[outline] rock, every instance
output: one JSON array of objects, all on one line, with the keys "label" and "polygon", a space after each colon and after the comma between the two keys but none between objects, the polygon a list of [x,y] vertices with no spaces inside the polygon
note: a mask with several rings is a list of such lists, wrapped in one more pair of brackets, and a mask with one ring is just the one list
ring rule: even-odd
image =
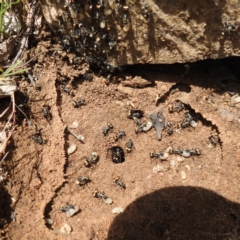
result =
[{"label": "rock", "polygon": [[[73,40],[75,34],[74,28],[82,28],[79,35],[88,33],[92,38],[99,39],[99,41],[90,41],[85,44],[93,44],[89,47],[83,47],[80,52],[85,48],[85,53],[92,52],[89,48],[96,49],[107,50],[109,59],[111,59],[111,64],[118,66],[129,64],[150,63],[164,63],[168,64],[178,62],[191,62],[208,58],[217,59],[240,54],[239,31],[239,5],[238,1],[227,0],[223,1],[218,0],[206,1],[190,1],[186,0],[170,1],[166,0],[156,1],[144,0],[146,1],[127,1],[127,6],[122,6],[114,0],[105,0],[106,6],[101,6],[101,0],[98,7],[93,7],[85,0],[80,3],[72,1],[69,2],[61,1],[40,0],[42,10],[45,18],[50,27],[58,34],[60,39],[65,40],[67,33],[71,35]],[[101,33],[101,36],[95,36],[95,31]],[[68,45],[67,39],[63,44]],[[76,45],[72,48],[81,48]],[[90,59],[92,55],[88,55]]]},{"label": "rock", "polygon": [[65,223],[60,227],[59,232],[65,234],[70,234],[72,230],[71,226],[69,224]]},{"label": "rock", "polygon": [[103,200],[106,204],[111,205],[113,202],[111,198],[108,198],[104,199],[103,197]]},{"label": "rock", "polygon": [[112,213],[114,214],[118,214],[123,212],[123,208],[121,207],[116,207],[112,209]]},{"label": "rock", "polygon": [[186,179],[186,175],[185,171],[181,171],[181,176],[184,181]]},{"label": "rock", "polygon": [[74,129],[76,129],[77,128],[79,124],[77,120],[73,121],[71,125],[70,124],[69,128]]},{"label": "rock", "polygon": [[189,172],[191,169],[191,167],[189,165],[185,165],[185,166]]},{"label": "rock", "polygon": [[139,76],[137,76],[135,77],[130,80],[128,80],[122,81],[122,85],[124,86],[138,88],[143,88],[147,86],[152,84],[151,82],[146,80]]},{"label": "rock", "polygon": [[72,145],[67,149],[68,156],[69,155],[75,152],[77,148],[78,147],[74,144],[70,144]]},{"label": "rock", "polygon": [[47,224],[52,225],[53,224],[53,220],[49,218],[45,218],[46,225]]},{"label": "rock", "polygon": [[162,172],[164,172],[168,170],[169,168],[169,166],[162,166],[158,165],[154,167],[153,168],[153,173]]}]

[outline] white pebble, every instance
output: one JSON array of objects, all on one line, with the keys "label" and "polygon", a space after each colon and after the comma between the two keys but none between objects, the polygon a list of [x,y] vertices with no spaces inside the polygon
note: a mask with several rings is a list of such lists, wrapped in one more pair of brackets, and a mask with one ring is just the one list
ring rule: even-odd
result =
[{"label": "white pebble", "polygon": [[179,156],[177,156],[177,161],[182,162],[184,161],[184,158]]},{"label": "white pebble", "polygon": [[216,146],[210,143],[208,146],[209,149],[211,149],[215,147]]},{"label": "white pebble", "polygon": [[49,218],[46,218],[45,220],[46,224],[52,225],[53,224],[53,220]]},{"label": "white pebble", "polygon": [[124,33],[125,32],[128,32],[130,28],[130,24],[125,24],[123,28]]},{"label": "white pebble", "polygon": [[172,147],[170,146],[164,151],[167,153],[169,153],[172,149]]},{"label": "white pebble", "polygon": [[66,223],[65,223],[60,227],[59,231],[60,233],[69,234],[71,233],[72,229],[70,225]]},{"label": "white pebble", "polygon": [[185,165],[185,166],[190,172],[190,168],[191,169],[189,165]]},{"label": "white pebble", "polygon": [[77,148],[78,147],[74,144],[72,144],[68,149],[67,151],[68,155],[69,155],[75,152]]},{"label": "white pebble", "polygon": [[190,125],[194,128],[196,128],[198,124],[197,123],[196,121],[192,120],[190,123]]},{"label": "white pebble", "polygon": [[108,198],[102,200],[107,204],[110,205],[113,203],[112,199]]},{"label": "white pebble", "polygon": [[236,104],[240,102],[240,96],[235,96],[237,95],[233,96],[232,95],[231,102],[235,104]]},{"label": "white pebble", "polygon": [[104,10],[104,14],[107,16],[111,14],[112,12],[113,11],[109,8],[105,8]]},{"label": "white pebble", "polygon": [[154,167],[153,168],[153,173],[162,172],[164,172],[168,170],[169,168],[169,166],[162,166],[158,165]]},{"label": "white pebble", "polygon": [[149,177],[148,175],[146,179],[149,180],[151,179],[152,175],[149,175]]},{"label": "white pebble", "polygon": [[164,152],[163,154],[158,157],[162,160],[166,160],[168,157],[168,153]]},{"label": "white pebble", "polygon": [[74,129],[78,127],[78,125],[79,125],[77,120],[76,120],[68,127]]},{"label": "white pebble", "polygon": [[79,136],[79,140],[82,142],[86,141],[85,140],[84,136],[80,135]]},{"label": "white pebble", "polygon": [[181,171],[181,176],[184,181],[186,179],[186,175],[185,171]]},{"label": "white pebble", "polygon": [[127,101],[126,104],[127,106],[131,106],[133,109],[135,105],[134,104],[132,101]]},{"label": "white pebble", "polygon": [[176,164],[175,160],[171,160],[170,162],[170,166],[174,168]]},{"label": "white pebble", "polygon": [[106,24],[105,20],[104,20],[100,22],[100,28],[103,28],[101,29],[105,28]]},{"label": "white pebble", "polygon": [[152,122],[147,122],[146,126],[144,128],[143,126],[143,131],[147,132],[148,131],[152,128]]},{"label": "white pebble", "polygon": [[125,105],[122,103],[124,102],[118,101],[114,102],[117,104],[115,105],[121,106]]},{"label": "white pebble", "polygon": [[180,134],[181,132],[181,128],[177,129],[176,128],[176,133]]},{"label": "white pebble", "polygon": [[112,213],[114,214],[118,214],[123,212],[123,208],[121,207],[116,207],[112,209]]}]

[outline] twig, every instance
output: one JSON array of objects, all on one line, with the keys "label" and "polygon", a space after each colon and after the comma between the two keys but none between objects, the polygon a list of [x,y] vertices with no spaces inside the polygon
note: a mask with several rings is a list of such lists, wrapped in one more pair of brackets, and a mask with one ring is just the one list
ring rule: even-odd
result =
[{"label": "twig", "polygon": [[33,28],[34,19],[35,13],[36,15],[37,6],[37,2],[38,1],[34,0],[32,4],[32,6],[27,17],[27,19],[31,19],[27,22],[27,29],[22,38],[19,50],[12,63],[14,64],[20,58],[22,58],[23,52],[28,46],[27,47],[28,41],[28,39],[31,33]]},{"label": "twig", "polygon": [[9,150],[2,158],[0,161],[0,165],[1,165],[9,153]]},{"label": "twig", "polygon": [[7,108],[6,108],[0,116],[0,119],[3,115],[4,117],[4,115],[9,109],[11,105],[11,101],[9,105]]}]

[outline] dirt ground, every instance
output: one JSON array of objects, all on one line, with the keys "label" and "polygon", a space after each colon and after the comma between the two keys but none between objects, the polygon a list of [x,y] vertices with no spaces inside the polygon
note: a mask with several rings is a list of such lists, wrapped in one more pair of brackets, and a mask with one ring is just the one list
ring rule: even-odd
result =
[{"label": "dirt ground", "polygon": [[[28,81],[22,80],[19,85],[20,91],[30,97],[24,110],[33,124],[28,124],[18,111],[18,126],[8,149],[10,153],[2,166],[8,176],[1,189],[1,210],[0,214],[3,239],[154,239],[240,239],[240,199],[239,191],[240,137],[239,133],[240,121],[239,104],[233,104],[232,92],[240,94],[240,84],[231,76],[222,74],[219,68],[226,66],[230,69],[234,67],[231,61],[228,67],[226,60],[218,62],[208,61],[201,63],[190,64],[190,72],[186,71],[186,66],[178,64],[167,66],[163,65],[143,66],[130,66],[109,84],[95,73],[92,80],[88,81],[83,78],[87,64],[74,65],[70,64],[72,55],[64,56],[58,53],[41,55],[34,64],[34,72],[38,77],[37,86],[32,86]],[[154,127],[148,132],[135,134],[136,125],[133,120],[128,118],[128,113],[131,108],[144,110],[143,122],[150,121],[150,114],[162,108],[165,119],[173,125],[173,135],[168,135],[166,127],[163,131],[162,139],[158,141]],[[164,151],[168,146],[185,149],[201,149],[201,155],[185,158],[175,154],[170,154],[166,161],[150,158],[150,152]],[[170,113],[168,109],[178,99],[188,106],[197,121],[197,128],[189,127],[178,130],[178,125],[183,122],[186,110]],[[125,162],[117,164],[113,164],[109,148],[116,145],[122,147],[125,153]],[[70,218],[58,209],[67,204],[80,208],[78,212]],[[84,156],[90,157],[93,152],[97,152],[99,159],[97,164],[89,168],[84,165]],[[98,189],[114,201],[109,206],[100,199],[93,197],[93,192]],[[76,185],[76,180],[83,176],[91,178],[91,182],[84,186]],[[71,226],[71,234],[60,233],[59,229],[65,222]],[[31,138],[39,128],[44,142],[40,144]],[[85,141],[81,142],[68,133],[67,126],[74,132],[84,136]],[[102,133],[102,129],[109,122],[115,127],[105,137]],[[131,138],[135,146],[130,154],[125,151],[125,144]],[[124,191],[112,181],[119,176],[127,187]],[[75,108],[73,102],[78,98],[85,98],[85,105]],[[116,142],[114,137],[119,130],[125,130],[126,136]],[[209,138],[212,135],[219,138],[216,147],[211,146]],[[48,104],[51,115],[44,117],[42,106]],[[123,213],[113,215],[112,208],[123,207]],[[68,156],[67,150],[74,143],[78,149]],[[50,219],[54,222],[46,225],[46,219]],[[71,128],[74,121],[78,123],[75,128]],[[20,95],[19,104],[24,99]],[[64,87],[72,92],[63,91]],[[160,97],[156,104],[157,93]]]}]

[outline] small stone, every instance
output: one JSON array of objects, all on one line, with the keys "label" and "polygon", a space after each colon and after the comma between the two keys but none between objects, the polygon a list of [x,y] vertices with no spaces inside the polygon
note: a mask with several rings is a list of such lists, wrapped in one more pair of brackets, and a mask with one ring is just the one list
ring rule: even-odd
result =
[{"label": "small stone", "polygon": [[46,225],[47,224],[52,225],[53,224],[53,220],[49,218],[45,218]]},{"label": "small stone", "polygon": [[177,156],[177,161],[182,162],[184,161],[184,158],[179,156]]},{"label": "small stone", "polygon": [[214,145],[210,143],[208,146],[209,149],[211,149],[215,147]]},{"label": "small stone", "polygon": [[123,208],[121,207],[116,207],[112,209],[112,213],[114,214],[118,214],[123,212]]},{"label": "small stone", "polygon": [[78,147],[74,144],[72,144],[68,149],[67,151],[68,155],[69,155],[75,152],[77,148]]},{"label": "small stone", "polygon": [[169,168],[169,166],[162,166],[158,165],[154,167],[153,168],[153,173],[162,172],[164,172],[168,170]]},{"label": "small stone", "polygon": [[234,95],[233,97],[232,95],[231,102],[234,104],[240,103],[240,96],[236,95]]},{"label": "small stone", "polygon": [[145,132],[149,131],[152,127],[152,122],[147,122],[146,126],[144,127],[143,128],[144,133]]},{"label": "small stone", "polygon": [[164,152],[159,158],[162,160],[166,160],[168,157],[168,153]]},{"label": "small stone", "polygon": [[108,198],[102,200],[107,204],[110,205],[113,203],[112,199]]},{"label": "small stone", "polygon": [[197,123],[196,121],[192,120],[190,123],[190,125],[194,128],[196,128],[198,124]]},{"label": "small stone", "polygon": [[186,175],[185,171],[181,171],[181,176],[184,181],[186,179]]},{"label": "small stone", "polygon": [[69,127],[70,128],[74,129],[78,127],[79,123],[78,125],[78,121],[75,120]]},{"label": "small stone", "polygon": [[188,169],[187,170],[191,171],[189,170],[191,169],[189,165],[184,166]]},{"label": "small stone", "polygon": [[176,165],[176,164],[175,160],[171,160],[170,163],[170,165],[173,169]]},{"label": "small stone", "polygon": [[70,225],[66,223],[65,223],[60,227],[59,231],[60,233],[69,234],[71,233],[72,229]]},{"label": "small stone", "polygon": [[169,153],[172,149],[172,147],[170,146],[164,151],[167,153]]},{"label": "small stone", "polygon": [[119,101],[114,102],[117,104],[115,105],[122,106],[123,106],[123,102]]},{"label": "small stone", "polygon": [[146,179],[149,180],[151,179],[152,175],[149,175],[149,177],[148,175]]}]

